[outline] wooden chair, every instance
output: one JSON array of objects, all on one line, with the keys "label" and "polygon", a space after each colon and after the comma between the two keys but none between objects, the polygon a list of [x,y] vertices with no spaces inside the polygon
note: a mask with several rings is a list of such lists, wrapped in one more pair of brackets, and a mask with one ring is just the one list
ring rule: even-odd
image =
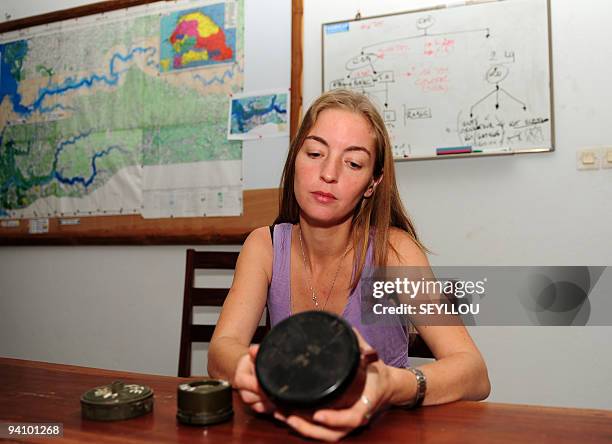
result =
[{"label": "wooden chair", "polygon": [[[193,342],[210,342],[216,325],[202,324],[193,324],[193,308],[201,306],[214,307],[221,307],[230,288],[203,288],[194,286],[195,274],[197,269],[214,270],[234,270],[239,252],[197,251],[189,248],[186,253],[186,267],[180,347],[178,373],[178,377],[189,377],[191,373],[191,350]],[[267,315],[266,326],[258,326],[252,342],[259,343],[269,329],[269,319]]]},{"label": "wooden chair", "polygon": [[408,337],[409,345],[408,349],[409,357],[424,358],[435,359],[433,354],[425,342],[415,328],[411,326],[408,331]]},{"label": "wooden chair", "polygon": [[[436,359],[429,348],[416,329],[413,325],[409,325],[408,331],[409,341],[409,357]],[[451,304],[457,303],[458,299],[454,294],[447,294],[446,296]]]}]

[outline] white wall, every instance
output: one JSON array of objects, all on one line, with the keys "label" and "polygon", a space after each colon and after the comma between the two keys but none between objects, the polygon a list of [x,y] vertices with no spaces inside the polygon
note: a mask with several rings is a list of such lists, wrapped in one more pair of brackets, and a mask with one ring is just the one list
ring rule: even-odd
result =
[{"label": "white wall", "polygon": [[[612,30],[606,22],[612,15],[612,3],[605,0],[551,0],[556,148],[556,152],[508,157],[445,160],[396,163],[401,194],[426,245],[436,253],[429,258],[436,265],[612,265],[612,170],[575,171],[576,149],[589,145],[612,145],[612,88],[608,87],[612,69]],[[178,356],[179,324],[185,247],[56,247],[0,248],[0,355],[165,374],[175,374]],[[607,351],[612,340],[612,327],[479,327],[470,329],[487,362],[493,386],[490,401],[612,409],[612,391],[608,376],[612,373],[612,355]],[[432,1],[305,0],[304,35],[304,101],[307,105],[320,91],[320,23],[353,17],[359,9],[364,16],[416,8],[437,3]],[[0,7],[0,19],[8,11],[15,18],[78,2],[4,1]],[[254,166],[250,189],[277,184],[275,167],[257,160],[255,152],[246,164]],[[278,0],[246,0],[247,6],[269,14],[279,14]],[[250,86],[247,72],[247,88],[269,88],[279,84]],[[260,42],[269,54],[269,41],[262,34]],[[289,76],[285,77],[270,80],[284,86]],[[263,65],[253,58],[257,69],[275,65]],[[274,40],[275,44],[288,44],[288,40]],[[280,26],[277,19],[269,29]]]}]

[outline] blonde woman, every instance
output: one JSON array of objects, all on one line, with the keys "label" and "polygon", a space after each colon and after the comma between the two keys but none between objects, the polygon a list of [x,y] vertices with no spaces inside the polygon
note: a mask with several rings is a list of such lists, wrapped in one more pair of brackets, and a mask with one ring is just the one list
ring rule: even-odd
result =
[{"label": "blonde woman", "polygon": [[[360,318],[360,276],[365,266],[429,266],[425,251],[402,205],[397,188],[389,137],[380,114],[366,96],[346,90],[335,90],[319,96],[306,113],[288,154],[282,177],[280,211],[272,232],[267,226],[254,230],[246,240],[237,263],[233,284],[222,310],[209,350],[208,369],[211,376],[227,379],[238,390],[244,402],[257,412],[269,412],[305,436],[334,442],[366,422],[377,411],[391,405],[433,405],[459,400],[481,400],[488,396],[490,388],[486,365],[464,326],[422,326],[417,328],[437,360],[416,369],[408,367],[408,347],[406,331],[399,325],[395,328],[364,325]],[[359,334],[360,345],[363,349],[374,348],[381,359],[369,365],[363,397],[350,408],[343,410],[321,410],[315,413],[312,422],[297,416],[285,417],[268,402],[258,385],[254,369],[257,346],[248,347],[267,303],[272,326],[292,314],[308,310],[325,310],[344,317]]]}]

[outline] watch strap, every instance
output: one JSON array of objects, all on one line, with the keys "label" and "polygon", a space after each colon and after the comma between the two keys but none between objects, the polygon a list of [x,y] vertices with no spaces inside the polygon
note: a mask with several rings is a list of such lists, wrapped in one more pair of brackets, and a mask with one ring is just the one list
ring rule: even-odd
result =
[{"label": "watch strap", "polygon": [[427,384],[426,378],[424,374],[420,369],[411,367],[407,367],[407,370],[414,374],[416,378],[417,388],[416,392],[415,397],[412,403],[407,405],[406,407],[413,408],[419,407],[423,402],[425,396]]}]

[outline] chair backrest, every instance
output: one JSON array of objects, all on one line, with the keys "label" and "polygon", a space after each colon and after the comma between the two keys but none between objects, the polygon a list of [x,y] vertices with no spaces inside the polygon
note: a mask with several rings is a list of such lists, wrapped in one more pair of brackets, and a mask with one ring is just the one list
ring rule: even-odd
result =
[{"label": "chair backrest", "polygon": [[[234,270],[239,253],[235,252],[203,251],[197,251],[189,248],[186,253],[186,265],[181,333],[178,372],[179,377],[191,377],[191,351],[193,342],[210,342],[216,325],[202,324],[193,324],[193,308],[202,306],[207,307],[221,307],[229,291],[228,287],[222,288],[195,287],[195,277],[197,269],[212,270]],[[269,329],[269,319],[267,315],[266,326],[258,326],[252,341],[256,343],[260,342]]]},{"label": "chair backrest", "polygon": [[410,326],[408,330],[408,337],[409,345],[408,347],[409,357],[426,358],[435,359],[433,354],[421,336],[414,327]]},{"label": "chair backrest", "polygon": [[[426,358],[435,359],[433,354],[414,326],[411,323],[408,328],[409,344],[409,357]],[[454,293],[444,293],[445,298],[441,299],[445,304],[450,304],[455,305],[460,302]]]}]

